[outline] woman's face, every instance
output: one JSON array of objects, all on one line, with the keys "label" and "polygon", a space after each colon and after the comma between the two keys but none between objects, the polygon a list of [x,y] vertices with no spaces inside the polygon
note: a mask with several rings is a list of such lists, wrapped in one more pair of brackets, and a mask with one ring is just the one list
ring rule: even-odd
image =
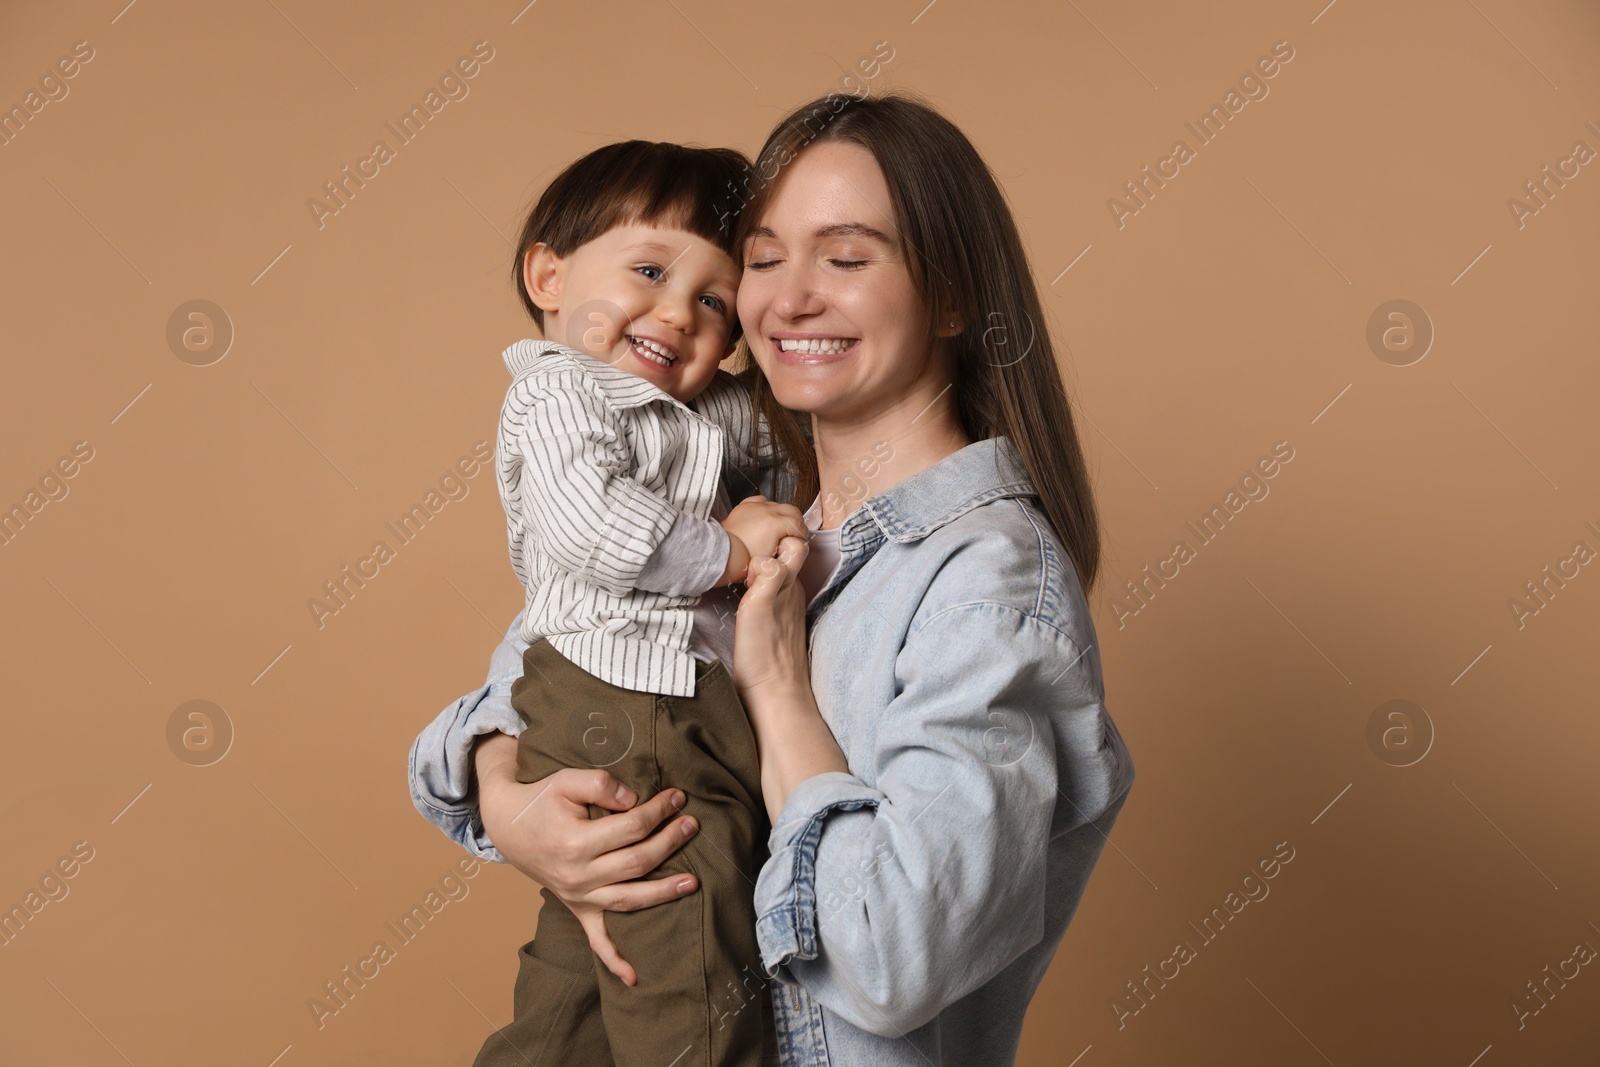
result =
[{"label": "woman's face", "polygon": [[743,250],[745,270],[737,296],[737,310],[754,357],[770,382],[776,399],[786,407],[832,420],[865,421],[904,405],[924,406],[950,379],[926,333],[926,315],[899,247],[888,186],[872,153],[857,145],[825,141],[804,149],[786,168]]}]

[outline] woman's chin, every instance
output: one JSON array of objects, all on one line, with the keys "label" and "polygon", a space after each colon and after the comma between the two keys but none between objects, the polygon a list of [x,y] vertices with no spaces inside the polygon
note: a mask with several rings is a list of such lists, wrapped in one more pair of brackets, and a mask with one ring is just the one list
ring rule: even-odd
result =
[{"label": "woman's chin", "polygon": [[781,379],[769,379],[774,397],[780,405],[792,411],[809,414],[825,412],[838,405],[842,390],[833,383],[804,380],[801,376],[784,375]]},{"label": "woman's chin", "polygon": [[797,364],[764,360],[759,360],[759,364],[775,398],[781,405],[796,411],[813,411],[819,403],[824,405],[848,394],[853,387],[841,363]]}]

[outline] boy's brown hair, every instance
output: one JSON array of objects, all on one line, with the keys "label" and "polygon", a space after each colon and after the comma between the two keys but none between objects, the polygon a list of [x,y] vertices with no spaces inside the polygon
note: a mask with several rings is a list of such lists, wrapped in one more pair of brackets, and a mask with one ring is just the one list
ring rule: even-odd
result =
[{"label": "boy's brown hair", "polygon": [[[633,140],[597,148],[570,165],[550,183],[524,222],[512,266],[514,281],[523,304],[542,331],[545,317],[527,292],[523,269],[528,251],[537,243],[545,244],[562,257],[620,225],[639,224],[673,226],[701,236],[740,263],[736,234],[750,163],[742,153],[728,148],[697,148],[670,143]],[[736,317],[730,341],[740,334]]]}]

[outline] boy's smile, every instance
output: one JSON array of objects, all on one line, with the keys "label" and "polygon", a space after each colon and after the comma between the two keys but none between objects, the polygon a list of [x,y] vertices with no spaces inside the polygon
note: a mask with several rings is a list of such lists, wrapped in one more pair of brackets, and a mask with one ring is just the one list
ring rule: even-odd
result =
[{"label": "boy's smile", "polygon": [[562,257],[541,243],[530,250],[524,268],[527,291],[545,313],[545,336],[650,381],[681,402],[692,400],[710,383],[719,364],[734,351],[729,339],[735,323],[735,300],[741,272],[734,260],[706,238],[675,227],[635,223],[614,228]]}]

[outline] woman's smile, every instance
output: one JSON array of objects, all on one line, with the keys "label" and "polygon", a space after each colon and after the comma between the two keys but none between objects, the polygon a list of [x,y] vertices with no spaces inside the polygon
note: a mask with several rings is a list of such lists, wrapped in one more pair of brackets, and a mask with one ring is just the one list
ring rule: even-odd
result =
[{"label": "woman's smile", "polygon": [[800,333],[780,332],[770,336],[773,351],[780,363],[793,366],[825,364],[840,361],[855,353],[861,338],[812,333]]}]

